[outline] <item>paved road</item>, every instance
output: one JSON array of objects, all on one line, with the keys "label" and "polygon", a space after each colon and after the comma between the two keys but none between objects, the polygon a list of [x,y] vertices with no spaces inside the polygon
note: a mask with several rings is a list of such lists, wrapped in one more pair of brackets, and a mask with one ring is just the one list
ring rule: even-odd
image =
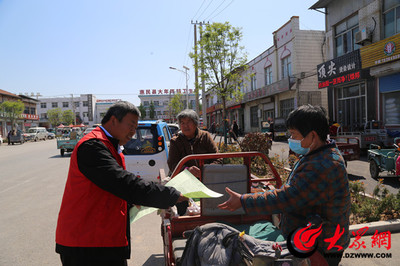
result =
[{"label": "paved road", "polygon": [[[366,193],[372,194],[373,190],[379,181],[371,178],[369,170],[369,164],[365,155],[359,160],[353,161],[349,161],[347,166],[347,170],[349,175],[349,179],[354,181],[357,180],[364,182],[366,189]],[[383,186],[387,188],[390,193],[396,194],[399,190],[400,186],[400,182],[397,178],[393,176],[389,176],[382,172],[380,178],[383,178]],[[285,141],[280,141],[276,142],[274,141],[272,146],[271,155],[276,154],[283,158],[287,158],[289,150],[288,143]]]},{"label": "paved road", "polygon": [[55,140],[29,142],[22,145],[0,145],[0,261],[0,265],[60,265],[59,260],[54,250],[54,235],[57,216],[64,187],[69,158],[59,156]]}]

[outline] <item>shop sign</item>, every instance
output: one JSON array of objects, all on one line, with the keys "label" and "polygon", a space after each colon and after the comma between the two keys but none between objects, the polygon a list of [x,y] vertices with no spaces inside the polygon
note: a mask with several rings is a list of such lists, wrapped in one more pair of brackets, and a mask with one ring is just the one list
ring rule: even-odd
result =
[{"label": "shop sign", "polygon": [[[147,89],[145,90],[140,90],[139,93],[141,95],[164,95],[177,94],[181,93],[182,94],[186,94],[188,90],[184,89]],[[193,93],[193,89],[189,89],[189,94],[191,94]]]},{"label": "shop sign", "polygon": [[246,93],[243,98],[243,102],[247,102],[262,98],[276,94],[289,90],[289,81],[288,79],[284,79],[269,85],[256,90],[252,91]]},{"label": "shop sign", "polygon": [[123,101],[120,99],[98,99],[97,98],[96,103],[115,103],[119,101]]},{"label": "shop sign", "polygon": [[346,76],[344,75],[357,71],[361,69],[361,63],[359,50],[357,50],[352,52],[325,62],[317,66],[318,81],[328,81],[333,79],[333,78]]},{"label": "shop sign", "polygon": [[362,68],[367,68],[399,60],[400,58],[400,34],[398,34],[380,41],[370,45],[360,48],[360,51],[362,63]]},{"label": "shop sign", "polygon": [[20,118],[28,120],[39,120],[39,116],[38,115],[26,114],[22,114],[21,113]]},{"label": "shop sign", "polygon": [[342,83],[349,82],[361,79],[361,72],[359,71],[356,72],[344,75],[337,77],[324,81],[318,83],[318,88],[320,89],[331,86],[337,85]]}]

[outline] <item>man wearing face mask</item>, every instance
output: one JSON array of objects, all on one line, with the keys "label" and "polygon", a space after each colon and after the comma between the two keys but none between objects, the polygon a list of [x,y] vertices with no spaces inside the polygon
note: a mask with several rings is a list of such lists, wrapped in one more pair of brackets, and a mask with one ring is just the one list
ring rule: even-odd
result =
[{"label": "man wearing face mask", "polygon": [[[241,207],[249,214],[269,214],[282,213],[281,228],[285,237],[298,228],[304,226],[309,216],[318,215],[323,219],[322,232],[318,239],[318,250],[323,254],[330,265],[339,265],[344,249],[348,247],[350,238],[349,233],[350,198],[348,179],[344,160],[334,142],[326,138],[329,132],[329,125],[324,108],[308,105],[304,105],[291,112],[287,119],[286,124],[291,134],[289,141],[289,148],[294,152],[301,155],[299,160],[290,174],[286,183],[281,188],[268,191],[262,193],[240,194],[226,188],[227,193],[231,195],[228,200],[217,207],[233,211]],[[339,236],[334,244],[330,246],[331,242],[323,241],[338,235]]]}]

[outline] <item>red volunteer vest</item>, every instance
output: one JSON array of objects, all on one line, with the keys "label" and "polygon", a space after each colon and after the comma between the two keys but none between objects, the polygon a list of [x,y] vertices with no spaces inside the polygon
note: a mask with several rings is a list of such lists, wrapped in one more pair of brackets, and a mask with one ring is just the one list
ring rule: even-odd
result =
[{"label": "red volunteer vest", "polygon": [[119,154],[106,135],[100,128],[96,128],[79,141],[71,155],[70,166],[67,180],[59,214],[56,232],[56,243],[64,246],[75,247],[121,247],[129,245],[126,235],[127,219],[127,202],[124,200],[100,188],[82,174],[79,170],[77,160],[77,148],[85,141],[95,138],[101,140],[111,152],[119,164],[126,170],[125,162],[123,153]]}]

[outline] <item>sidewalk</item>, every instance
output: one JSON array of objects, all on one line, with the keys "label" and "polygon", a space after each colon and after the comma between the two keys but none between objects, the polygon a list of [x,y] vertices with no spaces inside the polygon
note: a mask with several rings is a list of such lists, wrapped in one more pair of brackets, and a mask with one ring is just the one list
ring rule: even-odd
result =
[{"label": "sidewalk", "polygon": [[[350,246],[354,243],[352,248],[347,248],[344,253],[340,265],[346,266],[359,265],[365,266],[380,265],[400,265],[400,219],[389,221],[382,221],[350,226],[350,229],[352,237],[350,241]],[[356,236],[356,231],[366,226],[370,229],[359,239],[353,236],[353,231]],[[377,238],[373,236],[376,230],[380,233],[390,232],[390,242],[388,238]]]}]

